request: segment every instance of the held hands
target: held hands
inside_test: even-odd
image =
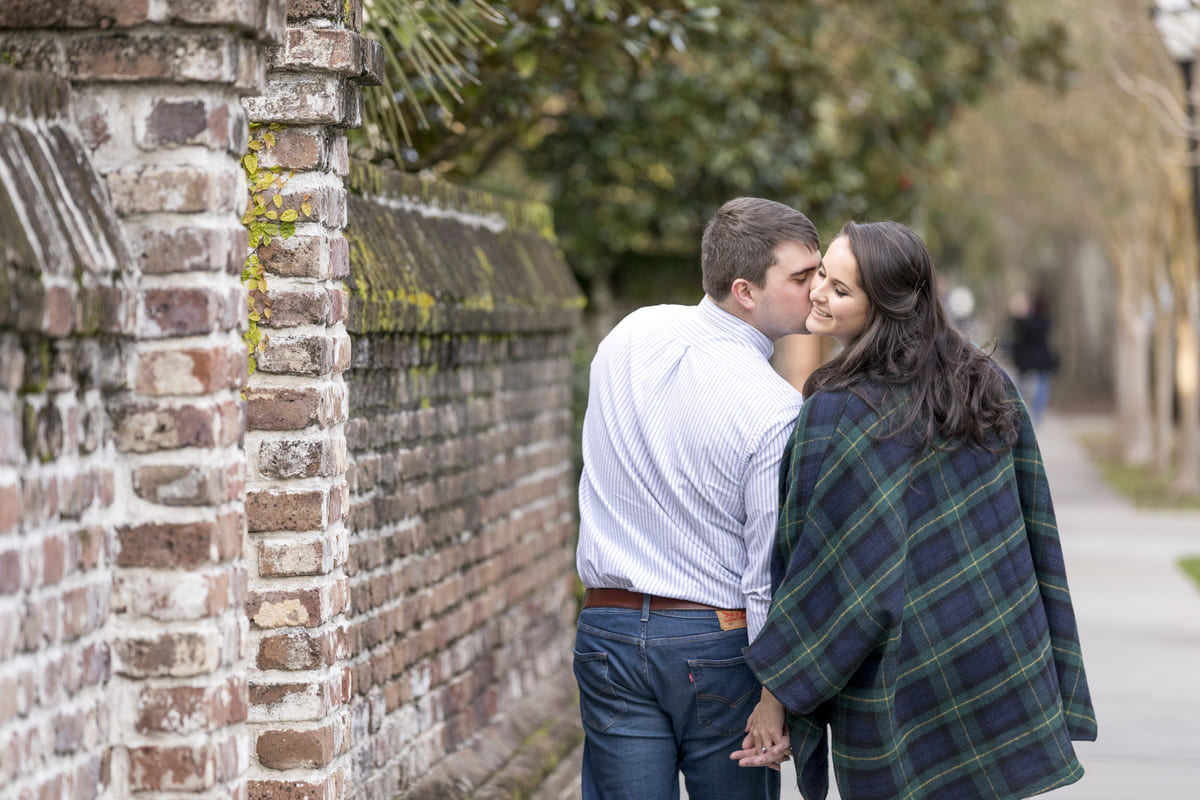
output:
[[[784,726],[785,720],[785,712],[781,703],[764,687],[760,701],[751,714],[746,725],[747,735],[743,740],[742,749],[732,753],[730,757],[744,767],[768,767],[778,771],[782,762],[788,760],[791,754],[790,740]]]

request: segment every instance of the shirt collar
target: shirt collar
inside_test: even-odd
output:
[[[773,352],[774,344],[770,338],[750,324],[726,311],[718,305],[706,294],[697,306],[698,312],[702,318],[724,333],[757,350],[766,358],[770,358]]]

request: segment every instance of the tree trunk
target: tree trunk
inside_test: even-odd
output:
[[[1116,298],[1117,332],[1114,350],[1118,430],[1124,434],[1121,444],[1122,461],[1132,465],[1146,465],[1151,461],[1153,434],[1150,423],[1151,411],[1149,384],[1149,333],[1145,318],[1147,306],[1144,287],[1147,283],[1139,273],[1144,250],[1139,247],[1138,237],[1121,236],[1124,232],[1113,231],[1110,235],[1110,247],[1113,257]]]
[[[1200,386],[1200,336],[1197,329],[1200,319],[1197,309],[1199,293],[1194,285],[1186,301],[1179,303],[1182,312],[1177,316],[1176,385],[1180,414],[1177,450],[1176,475],[1172,487],[1173,492],[1179,495],[1200,495]]]
[[[1152,324],[1152,368],[1153,382],[1152,393],[1153,403],[1152,407],[1153,451],[1151,455],[1151,462],[1154,472],[1160,475],[1168,475],[1173,461],[1174,419],[1174,366],[1173,351],[1174,315],[1167,282],[1155,280],[1155,284],[1162,287],[1154,292],[1154,305],[1155,311]],[[1160,268],[1155,273],[1162,273]]]
[[[1184,191],[1175,193],[1175,221],[1171,265],[1172,286],[1175,298],[1175,393],[1179,414],[1175,454],[1175,476],[1171,486],[1172,493],[1179,495],[1200,495],[1200,264],[1198,258],[1196,219],[1192,202],[1200,199],[1191,197]]]

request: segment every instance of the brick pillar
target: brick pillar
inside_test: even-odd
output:
[[[279,41],[283,32],[283,0],[248,2],[219,1],[202,3],[144,4],[115,3],[131,30],[68,38],[63,49],[77,93],[76,114],[123,223],[139,277],[137,333],[127,377],[129,390],[113,413],[117,448],[128,460],[129,515],[118,529],[114,607],[120,616],[112,635],[113,696],[121,708],[114,731],[112,798],[182,791],[212,797],[245,798],[248,761],[246,652],[245,453],[242,447],[246,362],[241,333],[245,325],[245,292],[239,282],[247,235],[239,222],[244,203],[244,181],[238,163],[246,148],[247,121],[240,97],[260,89],[265,61],[264,35]]]
[[[108,627],[112,678],[107,691],[112,721],[104,798],[132,798],[144,793],[244,799],[248,764],[246,650],[247,643],[243,424],[245,292],[239,283],[247,236],[240,222],[245,193],[239,162],[246,148],[247,119],[240,98],[260,89],[265,67],[265,39],[282,40],[285,0],[96,0],[86,3],[16,0],[0,14],[4,53],[20,66],[59,75],[71,81],[73,116],[102,178],[132,255],[122,267],[135,288],[135,322],[119,362],[105,365],[122,389],[110,399],[108,437],[115,451],[118,521],[114,524],[112,618]]]
[[[345,566],[348,555],[345,423],[349,406],[342,374],[350,362],[350,341],[346,331],[348,252],[342,233],[346,221],[344,177],[348,170],[346,130],[361,123],[361,84],[378,82],[382,54],[378,45],[361,37],[362,0],[290,0],[285,44],[273,51],[264,94],[244,101],[252,122],[281,123],[274,145],[259,152],[259,164],[294,171],[283,192],[285,207],[298,208],[307,199],[312,216],[300,218],[295,235],[263,253],[273,314],[263,325],[267,341],[249,385],[247,512],[250,535],[249,615],[251,624],[250,721],[251,737],[250,798],[308,797],[331,800],[350,796],[350,647],[346,614],[350,600]]]

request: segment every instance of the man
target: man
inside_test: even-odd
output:
[[[640,800],[677,797],[679,770],[683,770],[690,800],[770,800],[779,796],[779,771],[761,767],[742,769],[729,755],[743,742],[748,718],[761,689],[741,653],[763,624],[770,604],[770,560],[777,520],[780,458],[802,404],[801,395],[768,364],[775,339],[805,331],[811,279],[820,262],[819,234],[807,217],[786,205],[758,198],[739,198],[726,203],[708,224],[701,243],[704,297],[696,307],[657,305],[630,313],[601,343],[591,366],[589,400],[584,422],[577,568],[587,591],[577,630],[575,669],[586,736],[582,777],[584,800]],[[763,764],[778,761],[787,744],[785,736],[764,749]]]

